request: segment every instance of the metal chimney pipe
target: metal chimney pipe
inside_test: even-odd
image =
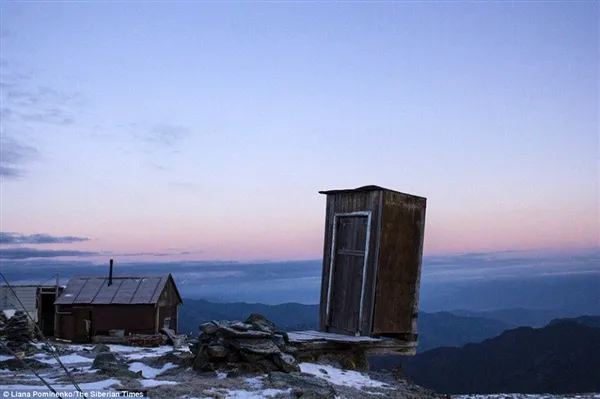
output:
[[[110,286],[112,285],[113,269],[113,259],[110,259],[109,276],[108,286]]]

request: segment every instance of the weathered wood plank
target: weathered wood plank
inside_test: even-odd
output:
[[[335,196],[327,196],[326,205],[325,223],[323,259],[322,276],[322,280],[320,300],[319,329],[325,332],[328,321],[326,320],[327,310],[327,301],[329,281],[329,276],[330,264],[332,253],[331,243],[332,239],[334,214],[335,208]]]
[[[376,293],[374,325],[372,330],[372,334],[395,334],[416,333],[416,321],[418,306],[418,298],[423,246],[426,199],[387,191],[384,192],[382,226],[379,259],[378,279]]]
[[[299,331],[288,333],[290,343],[303,355],[309,354],[331,352],[353,350],[363,350],[368,354],[393,354],[414,355],[416,352],[417,342],[412,342],[400,341],[392,339],[385,339],[362,336],[349,336],[345,335],[313,331]]]
[[[304,341],[328,340],[333,341],[356,342],[379,342],[383,341],[382,339],[369,337],[365,336],[351,336],[310,330],[310,331],[289,332],[288,335],[290,342]]]

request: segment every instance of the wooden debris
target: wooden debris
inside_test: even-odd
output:
[[[127,345],[131,346],[144,347],[157,347],[163,345],[163,338],[161,334],[153,335],[149,335],[134,334],[122,337],[104,336],[96,336],[92,337],[92,343],[114,344]]]

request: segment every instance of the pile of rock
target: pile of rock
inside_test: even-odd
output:
[[[6,324],[8,320],[4,312],[2,311],[0,311],[0,336],[4,336],[5,334],[5,332]]]
[[[194,364],[194,369],[200,371],[213,371],[217,370],[259,372],[281,371],[287,373],[300,370],[296,360],[293,355],[296,349],[289,345],[289,341],[286,333],[277,331],[273,323],[260,314],[252,314],[243,323],[239,321],[213,321],[200,326],[201,334],[199,339],[196,358]]]
[[[29,319],[28,315],[22,311],[16,311],[14,315],[7,321],[4,327],[4,332],[7,340],[6,344],[10,347],[20,347],[34,339],[35,336],[33,326]]]

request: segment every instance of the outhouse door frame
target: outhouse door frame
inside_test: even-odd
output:
[[[331,246],[331,252],[329,270],[328,286],[327,291],[326,314],[325,324],[328,326],[330,322],[331,293],[333,287],[332,282],[334,275],[334,270],[337,250],[336,247],[336,240],[339,218],[344,217],[349,217],[366,216],[367,220],[365,250],[363,265],[359,314],[358,329],[355,333],[356,336],[360,336],[362,329],[363,311],[365,291],[367,276],[367,269],[369,258],[369,253],[372,219],[372,211],[355,211],[357,212],[334,213],[333,228]]]

